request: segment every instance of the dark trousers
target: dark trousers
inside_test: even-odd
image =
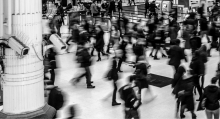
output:
[[[148,9],[145,8],[145,19],[148,13]]]
[[[61,37],[60,28],[62,27],[60,25],[56,25],[57,30],[57,34]]]
[[[114,90],[113,90],[112,103],[116,103],[116,97],[117,89],[117,85],[116,81],[113,81]]]
[[[103,50],[99,51],[98,52],[98,60],[101,60],[101,52],[102,54],[102,55],[106,55],[103,51]]]
[[[202,87],[201,87],[199,82],[200,80],[200,76],[196,76],[195,78],[195,82],[193,83],[195,83],[195,87],[196,87],[198,92],[200,96],[200,100],[202,97],[202,93],[203,95],[202,91]]]
[[[52,85],[54,85],[55,79],[55,70],[53,69],[50,70],[51,78],[51,80],[50,78]]]
[[[119,59],[117,70],[120,71],[121,71],[121,67],[123,60],[124,59],[120,58]]]
[[[161,51],[162,55],[164,55],[162,51],[161,50],[161,44],[157,44],[156,47],[156,52],[154,56],[154,58],[157,58],[157,54],[159,50]]]
[[[2,68],[3,74],[5,69],[4,62],[2,61],[0,61],[0,64]]]
[[[140,119],[138,111],[133,109],[129,109],[131,110],[125,110],[125,119]]]
[[[136,56],[136,62],[135,60],[136,64],[139,60],[139,57],[141,56],[137,55]]]
[[[180,65],[175,65],[173,66],[175,71],[173,72],[177,73],[179,66]]]
[[[135,1],[133,0],[129,0],[130,7],[132,5],[132,1],[133,2],[135,6]]]
[[[89,67],[84,67],[85,71],[82,75],[79,76],[76,80],[78,83],[81,79],[81,78],[85,76],[86,78],[86,83],[89,87],[91,84],[91,72]]]

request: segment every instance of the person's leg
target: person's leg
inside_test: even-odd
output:
[[[117,82],[115,81],[113,81],[114,88],[113,92],[112,101],[112,106],[119,105],[122,103],[117,103],[116,99],[117,87]]]
[[[181,118],[185,118],[184,111],[186,107],[186,106],[181,104],[180,115]]]
[[[108,43],[106,53],[110,53],[110,43]]]
[[[96,61],[101,61],[101,58],[100,51],[98,51],[98,60]]]
[[[201,88],[203,89],[204,88],[204,84],[205,76],[203,76],[205,75],[201,76]]]
[[[151,42],[151,43],[153,47],[149,56],[153,57],[153,52],[155,48],[156,50],[156,44],[153,42]]]
[[[89,67],[85,67],[85,68],[86,82],[87,86],[92,86],[91,83],[91,75],[92,77],[91,72]]]
[[[139,57],[141,56],[137,55],[136,56],[136,62],[135,60],[136,64],[139,60]]]
[[[176,104],[176,117],[178,114],[180,105],[180,101],[181,100],[177,99]]]
[[[125,119],[132,119],[131,113],[130,110],[125,110]]]
[[[50,70],[51,78],[50,79],[52,83],[52,85],[54,85],[55,79],[55,73],[54,69],[52,69]]]
[[[121,67],[123,60],[124,59],[120,58],[118,64],[117,70],[120,72],[122,72],[121,69]]]
[[[214,119],[219,119],[219,109],[218,109],[214,111]]]
[[[112,99],[112,104],[115,103],[116,103],[116,98],[117,86],[115,81],[113,81],[113,85],[114,87]]]
[[[4,73],[5,66],[4,65],[3,61],[1,61],[0,64],[2,68],[2,72]]]
[[[61,20],[63,24],[64,25],[65,25],[64,20],[64,16],[61,16]]]
[[[62,28],[58,25],[56,26],[57,30],[57,34],[61,37],[60,28]]]
[[[212,112],[213,111],[209,110],[206,109],[205,111],[207,119],[212,119]]]
[[[139,114],[137,110],[132,110],[131,112],[133,119],[140,119]]]
[[[201,100],[202,96],[202,88],[201,88],[199,83],[200,79],[199,81],[200,77],[201,76],[197,76],[196,78],[195,76],[195,85],[200,96],[198,100]]]
[[[179,67],[179,65],[172,66],[174,67],[174,74],[175,76],[175,72],[176,74]]]
[[[155,46],[158,48],[156,48],[156,52],[154,56],[154,59],[157,60],[158,58],[157,59],[157,54],[159,50],[160,47],[159,46]]]
[[[93,47],[91,51],[91,56],[94,56],[94,52],[95,48]]]
[[[194,111],[190,111],[192,116],[192,119],[196,119],[196,113],[195,115]]]

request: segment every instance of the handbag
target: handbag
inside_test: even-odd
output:
[[[197,110],[197,111],[201,111],[206,109],[204,107],[206,102],[206,97],[205,99],[201,100],[198,105]]]

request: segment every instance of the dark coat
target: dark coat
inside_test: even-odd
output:
[[[108,79],[111,80],[117,81],[119,79],[118,75],[117,64],[117,60],[114,58],[113,57],[112,63],[112,67],[108,73],[107,76]]]
[[[193,57],[193,58],[190,64],[190,67],[193,71],[195,75],[201,75],[205,74],[205,66],[202,60],[198,57]]]
[[[103,50],[104,44],[104,40],[103,35],[104,37],[104,32],[102,31],[98,33],[95,38],[96,40],[96,42],[95,47],[98,52],[101,52],[99,51]]]
[[[115,3],[113,0],[110,2],[109,8],[109,12],[113,12],[111,11],[116,12],[116,8]]]
[[[186,56],[184,52],[184,51],[185,50],[180,47],[176,45],[172,45],[174,46],[171,46],[169,50],[167,51],[167,55],[168,54],[170,59],[168,63],[170,65],[175,66],[179,66],[181,62],[182,59],[185,59],[187,62]]]
[[[197,37],[192,37],[190,40],[190,45],[192,49],[196,49],[196,50],[200,48],[202,43],[201,42],[201,38],[196,36]]]
[[[174,88],[172,93],[177,97],[179,96],[177,95],[179,90],[179,86],[181,82],[183,74],[186,72],[185,68],[183,66],[179,66],[181,67],[178,67],[177,73],[175,73],[174,78],[172,81],[172,86],[171,84],[172,88]]]
[[[157,6],[156,5],[155,3],[151,3],[149,6],[149,11],[155,13],[156,11]]]
[[[205,86],[203,98],[205,99],[206,98],[205,108],[209,110],[215,110],[219,108],[219,102],[218,102],[220,99],[220,89],[216,86],[214,85],[210,85],[206,87]]]
[[[87,43],[88,41],[89,43],[89,33],[85,31],[79,34],[79,39],[78,44],[83,45]]]
[[[91,56],[89,52],[88,53],[88,49],[82,47],[78,49],[77,54],[78,62],[81,63],[81,67],[87,67],[91,66]]]
[[[182,95],[178,95],[179,100],[181,101],[181,105],[186,105],[186,107],[189,111],[193,111],[194,109],[194,107],[195,103],[194,105],[193,90],[195,85],[194,84],[194,76],[190,77],[186,79],[181,80],[181,82],[179,84],[179,88],[178,92],[180,91],[184,91],[184,94]]]
[[[145,3],[145,10],[149,9],[150,4],[149,3],[147,0]]]

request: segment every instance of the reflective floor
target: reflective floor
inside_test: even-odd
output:
[[[92,74],[92,79],[96,88],[94,89],[86,89],[85,79],[83,78],[80,83],[74,86],[69,82],[73,77],[80,75],[80,69],[75,61],[75,53],[68,53],[70,54],[58,55],[57,58],[58,66],[60,67],[57,71],[56,81],[55,84],[61,88],[66,94],[67,101],[65,105],[59,112],[60,118],[68,117],[67,109],[69,105],[73,104],[77,104],[78,108],[78,115],[79,119],[124,119],[123,105],[114,107],[111,106],[111,97],[106,100],[103,99],[113,91],[113,87],[112,83],[103,78],[108,70],[109,66],[110,60],[103,56],[101,62],[96,62],[97,56],[94,57],[94,63],[91,68]],[[170,85],[162,88],[151,86],[153,93],[158,96],[154,100],[150,100],[152,98],[148,95],[145,96],[145,100],[148,100],[148,104],[143,104],[140,108],[140,115],[141,119],[176,119],[175,114],[175,100],[173,95],[171,95],[172,90]],[[150,72],[152,73],[172,78],[173,74],[173,70],[171,66],[167,65],[168,59],[166,58],[162,58],[159,60],[154,60],[148,57],[149,61],[152,67]],[[217,67],[217,63],[219,62],[219,54],[214,50],[211,52],[212,56],[207,63],[206,66],[205,86],[209,84],[211,79],[215,74],[215,71]],[[122,64],[122,69],[121,78],[118,82],[118,87],[123,86],[127,81],[127,77],[133,73],[134,69],[126,64]],[[206,117],[204,111],[196,112],[197,119],[205,119]],[[134,62],[134,56],[129,52],[129,60]],[[191,114],[189,112],[185,112],[186,119],[191,118]],[[64,33],[68,31],[66,26],[62,26],[62,32]],[[191,60],[191,56],[190,51],[186,51],[189,61]],[[109,37],[109,33],[105,33],[105,40],[107,41]],[[150,49],[145,53],[149,56]],[[198,95],[195,95],[195,99],[198,99]],[[118,97],[117,101],[122,102]],[[161,54],[157,55],[160,59]],[[196,102],[196,108],[198,103]],[[63,37],[65,40],[65,35]],[[72,50],[74,51],[74,47]]]

